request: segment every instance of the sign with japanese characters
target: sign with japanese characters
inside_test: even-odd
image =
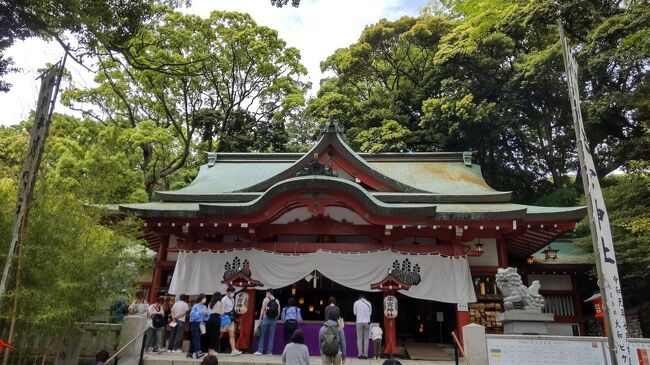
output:
[[[568,42],[564,36],[562,22],[558,21],[566,71],[569,94],[572,112],[581,172],[587,203],[592,236],[603,302],[603,308],[611,351],[615,354],[614,359],[618,365],[630,364],[631,360],[627,329],[620,282],[608,215],[605,205],[597,174],[582,121],[577,80],[577,66],[570,49]]]
[[[235,298],[235,312],[238,314],[244,314],[248,311],[249,299],[249,295],[247,292],[243,291],[237,294]]]
[[[384,315],[389,318],[396,318],[398,314],[398,302],[396,297],[392,295],[389,295],[384,298]]]
[[[546,365],[550,364],[557,365],[609,365],[608,356],[604,342],[598,341],[586,341],[542,339],[487,338],[488,361],[489,365]]]

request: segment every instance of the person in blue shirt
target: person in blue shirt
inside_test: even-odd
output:
[[[285,345],[289,343],[292,337],[294,332],[298,327],[298,322],[302,322],[301,312],[300,308],[295,305],[295,299],[292,297],[290,297],[287,302],[287,306],[283,308],[281,314],[281,318],[284,322],[283,330],[284,340]]]
[[[206,300],[205,296],[202,292],[197,298],[195,303],[192,307],[189,319],[190,323],[191,339],[190,348],[187,357],[191,359],[194,355],[198,359],[205,355],[201,350],[201,322],[208,321],[210,312],[205,304]]]

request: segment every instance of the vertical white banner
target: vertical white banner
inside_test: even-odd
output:
[[[559,28],[573,119],[581,171],[588,209],[592,238],[597,264],[599,282],[604,308],[605,324],[607,328],[608,342],[614,364],[631,364],[628,336],[620,282],[609,220],[597,174],[593,161],[584,129],[581,112],[577,79],[577,66],[565,37],[561,20],[557,20]]]

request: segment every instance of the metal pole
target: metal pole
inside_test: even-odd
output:
[[[577,65],[573,57],[567,40],[565,36],[562,21],[557,19],[567,80],[569,97],[571,106],[583,185],[586,197],[592,240],[598,275],[598,282],[603,300],[604,312],[604,321],[606,325],[608,343],[613,365],[631,364],[627,327],[617,264],[608,216],[594,163],[589,149],[582,119],[577,78]]]

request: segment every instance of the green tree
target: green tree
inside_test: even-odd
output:
[[[98,315],[107,315],[109,301],[122,294],[136,278],[138,267],[150,265],[151,257],[142,240],[141,221],[130,217],[106,217],[104,212],[88,208],[86,204],[147,200],[137,169],[138,157],[135,150],[129,154],[126,143],[121,142],[123,130],[111,125],[105,125],[89,120],[81,120],[68,116],[55,114],[43,158],[28,222],[23,248],[20,288],[9,291],[3,300],[12,300],[18,294],[18,309],[12,363],[24,363],[35,348],[42,353],[56,352],[57,339],[75,337],[80,323]],[[0,264],[4,264],[13,222],[18,180],[27,146],[31,121],[26,121],[16,126],[0,128]],[[0,315],[0,320],[7,324],[12,314],[10,309]],[[113,222],[109,228],[101,224],[107,220]]]
[[[82,120],[66,115],[54,114],[51,128],[44,154],[41,170],[44,174],[40,177],[46,180],[52,185],[89,203],[109,204],[119,202],[129,202],[146,201],[146,194],[138,172],[139,157],[136,150],[132,150],[126,140],[125,131],[113,125],[104,125],[88,119]],[[31,119],[13,127],[0,128],[0,178],[18,179],[29,141],[29,132],[31,128]]]
[[[84,57],[95,52],[100,48],[123,52],[127,50],[126,43],[137,34],[143,25],[156,17],[164,6],[178,6],[188,2],[180,0],[122,1],[113,0],[105,1],[85,1],[63,0],[56,1],[36,0],[1,0],[0,5],[0,78],[10,72],[15,71],[12,60],[4,55],[5,50],[12,46],[16,40],[21,40],[31,37],[41,37],[45,39],[54,39],[65,48],[70,41],[66,39],[70,34],[74,40],[74,49],[68,49],[68,53],[81,63]],[[9,90],[11,85],[0,79],[0,92]]]
[[[13,341],[14,363],[21,363],[28,359],[24,354],[37,350],[42,353],[53,353],[58,344],[56,339],[74,336],[81,323],[97,315],[107,315],[110,301],[125,290],[136,279],[137,267],[151,262],[149,257],[143,255],[145,249],[141,241],[137,240],[134,228],[142,225],[135,220],[122,221],[110,229],[99,224],[99,217],[84,207],[84,202],[54,185],[41,181],[38,185],[27,228],[23,250],[19,295],[16,289],[9,291],[7,297],[13,299],[13,295],[18,295],[18,307],[15,335]],[[0,262],[4,261],[9,239],[10,225],[15,200],[16,180],[2,179],[0,183],[0,196],[9,198],[0,200],[0,248],[3,252]],[[0,320],[9,321],[11,311],[0,314]]]
[[[635,2],[621,6],[614,2],[573,2],[489,0],[434,1],[418,18],[402,18],[395,21],[382,20],[365,28],[357,43],[336,52],[320,65],[335,75],[323,81],[317,97],[309,102],[307,113],[317,120],[335,119],[347,126],[347,136],[354,148],[360,149],[372,128],[375,134],[384,123],[391,120],[410,130],[405,151],[474,150],[488,182],[497,189],[514,190],[514,200],[531,203],[553,190],[572,189],[569,175],[577,169],[574,136],[556,24],[558,13],[562,17],[579,52],[582,91],[588,135],[599,173],[602,177],[632,157],[640,158],[649,152],[648,143],[642,138],[644,126],[648,124],[648,80],[647,71],[648,55],[648,5]]]
[[[135,59],[128,62],[148,65],[145,70],[132,67],[120,57],[104,56],[100,62],[101,71],[95,80],[100,85],[92,89],[70,89],[65,92],[64,100],[70,106],[101,122],[109,123],[128,130],[127,142],[142,152],[141,167],[145,188],[150,200],[156,188],[167,189],[173,182],[168,181],[173,173],[184,167],[192,156],[193,146],[197,143],[205,150],[227,151],[233,149],[280,150],[287,139],[284,124],[304,103],[304,94],[308,86],[300,80],[307,70],[299,62],[299,52],[294,48],[287,47],[274,30],[258,25],[246,14],[226,12],[213,12],[208,19],[171,12],[163,20],[149,25],[129,46],[131,55]]]
[[[370,153],[391,152],[402,152],[406,151],[407,141],[411,135],[411,131],[394,120],[388,120],[383,123],[381,127],[374,127],[366,131],[361,131],[357,136],[358,140],[363,141],[361,144],[361,151]]]
[[[650,288],[650,276],[649,272],[650,260],[650,162],[646,160],[630,161],[624,174],[609,176],[603,180],[603,195],[608,212],[617,261],[626,308],[634,308],[641,305],[641,319],[644,325],[644,333],[650,329],[650,308],[647,304],[647,293]],[[579,223],[576,233],[578,247],[585,252],[593,252],[593,248],[589,228],[589,223],[586,219]]]

